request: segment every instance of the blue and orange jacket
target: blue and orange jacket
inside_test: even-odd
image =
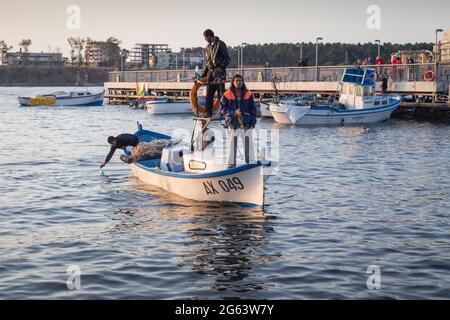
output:
[[[248,90],[243,88],[240,106],[238,106],[238,101],[236,97],[236,93],[232,87],[223,94],[221,101],[221,111],[224,116],[227,127],[230,128],[237,129],[241,127],[241,126],[236,116],[235,111],[239,108],[242,115],[244,128],[245,130],[254,128],[256,124],[256,109],[252,93]]]

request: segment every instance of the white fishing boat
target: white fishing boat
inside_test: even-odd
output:
[[[309,99],[282,100],[279,102],[274,102],[270,104],[270,110],[276,122],[285,124],[306,125],[341,124],[357,124],[378,122],[386,120],[390,117],[392,113],[401,103],[402,99],[399,95],[375,94],[375,69],[347,68],[344,73],[340,83],[339,96],[339,100],[335,102],[319,102]]]
[[[273,118],[272,112],[270,110],[270,105],[269,103],[265,103],[261,102],[260,105],[260,114],[261,118]]]
[[[80,91],[70,91],[72,92],[59,91],[48,94],[38,95],[31,97],[18,97],[21,106],[99,106],[103,105],[104,97],[104,89],[102,92]]]
[[[160,97],[146,102],[146,108],[149,114],[192,114],[192,111],[190,101],[186,99],[178,99],[166,97]]]
[[[251,163],[238,164],[232,168],[228,168],[226,164],[214,157],[209,156],[193,148],[193,141],[191,147],[177,145],[164,148],[161,157],[156,159],[140,161],[134,161],[130,164],[133,174],[140,180],[149,184],[154,185],[167,191],[189,199],[200,201],[231,202],[252,206],[264,206],[264,168],[271,165],[271,161],[258,161]],[[172,139],[169,136],[146,130],[138,123],[138,130],[135,134],[141,142],[150,142],[155,139]]]

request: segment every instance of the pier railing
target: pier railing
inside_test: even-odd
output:
[[[355,67],[342,65],[342,66],[297,67],[255,68],[251,68],[237,69],[233,68],[227,69],[228,76],[233,76],[236,72],[242,74],[246,81],[257,82],[270,82],[274,78],[282,82],[323,81],[335,82],[341,79],[343,72],[346,67]],[[408,82],[421,81],[425,81],[425,75],[430,69],[433,73],[435,79],[429,78],[429,81],[437,81],[450,82],[450,64],[442,64],[429,63],[425,64],[383,65],[366,65],[361,67],[366,67],[375,68],[378,81],[385,77],[390,81],[404,81]],[[194,70],[156,70],[134,71],[119,71],[109,72],[109,82],[181,82],[192,81]]]

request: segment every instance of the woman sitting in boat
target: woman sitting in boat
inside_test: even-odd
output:
[[[236,166],[236,155],[238,136],[243,141],[245,153],[245,162],[249,163],[254,161],[254,155],[252,135],[252,131],[256,124],[256,109],[252,93],[246,88],[243,77],[237,73],[233,78],[230,89],[225,92],[221,100],[221,111],[225,118],[226,126],[228,130],[227,159],[227,163],[228,167],[232,167]]]

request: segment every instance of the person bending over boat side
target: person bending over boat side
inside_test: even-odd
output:
[[[121,134],[117,136],[116,137],[110,136],[106,139],[111,146],[110,150],[105,160],[100,166],[100,168],[102,168],[110,161],[116,150],[117,148],[126,150],[125,149],[130,146],[134,147],[139,143],[138,139],[135,135],[131,134]]]
[[[255,161],[254,156],[252,133],[252,129],[256,126],[256,109],[252,93],[246,88],[243,77],[237,74],[233,77],[230,89],[225,92],[221,100],[221,111],[224,116],[226,125],[228,132],[227,155],[227,163],[228,167],[232,167],[236,166],[236,160],[237,142],[239,136],[243,142],[245,157],[245,162],[248,163]]]

